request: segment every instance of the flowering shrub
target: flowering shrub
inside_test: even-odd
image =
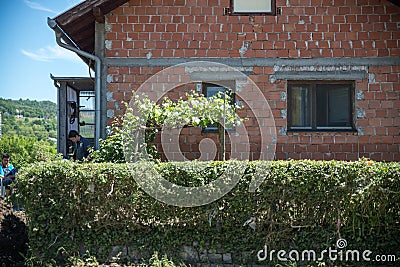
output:
[[[181,98],[175,102],[167,98],[160,103],[154,103],[146,95],[135,95],[129,106],[125,115],[122,120],[117,120],[110,129],[110,134],[106,139],[99,142],[100,150],[92,152],[91,157],[95,162],[125,162],[123,150],[123,146],[139,147],[137,148],[147,155],[141,157],[150,155],[154,159],[158,159],[159,155],[153,142],[156,135],[162,127],[173,128],[185,126],[186,127],[205,127],[211,124],[221,124],[222,120],[226,128],[229,128],[240,124],[241,120],[236,113],[237,106],[231,104],[231,99],[229,95],[218,94],[208,98],[196,93],[186,94],[186,99]],[[224,129],[220,128],[220,136],[224,133]]]

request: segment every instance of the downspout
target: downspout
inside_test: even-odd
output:
[[[95,61],[96,64],[95,69],[95,134],[94,147],[97,151],[99,149],[100,129],[100,95],[101,77],[100,73],[101,69],[101,60],[98,56],[88,53],[77,48],[69,45],[61,41],[63,36],[69,39],[67,35],[59,26],[55,20],[48,18],[48,26],[54,30],[56,35],[56,41],[59,46],[76,53],[82,56]]]

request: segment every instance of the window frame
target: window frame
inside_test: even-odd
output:
[[[319,80],[306,81],[300,80],[294,81],[287,81],[287,127],[288,131],[294,132],[299,131],[310,131],[319,132],[323,131],[328,132],[339,132],[337,131],[354,132],[355,130],[354,116],[355,104],[355,82],[348,80],[333,81]],[[317,126],[317,115],[318,111],[317,104],[317,90],[318,85],[340,85],[338,84],[347,85],[350,93],[349,98],[349,122],[350,126]],[[311,91],[310,101],[311,105],[311,112],[310,116],[311,126],[292,126],[292,107],[291,109],[292,101],[292,86],[298,85],[308,85]]]
[[[80,90],[78,93],[78,101],[79,105],[78,112],[77,117],[78,115],[78,128],[80,133],[82,133],[89,141],[95,138],[90,136],[84,135],[85,131],[81,128],[83,127],[92,127],[93,129],[93,136],[95,135],[95,123],[96,117],[95,110],[95,106],[94,101],[95,103],[96,97],[95,92],[91,90]],[[81,105],[83,104],[81,100],[81,99],[86,98],[87,98],[86,102],[89,98],[93,99],[93,107],[91,108]],[[81,121],[81,114],[85,114],[84,113],[93,115],[93,122],[91,122]]]
[[[268,15],[275,16],[276,14],[276,0],[270,0],[271,2],[271,11],[269,12],[262,11],[258,12],[256,11],[252,12],[246,11],[247,12],[241,11],[235,11],[235,1],[240,1],[238,0],[230,0],[230,15],[244,15],[263,16]]]
[[[236,101],[235,93],[235,89],[234,84],[235,86],[235,81],[209,81],[207,82],[203,82],[202,85],[202,93],[207,99],[207,88],[210,87],[218,87],[225,88],[225,92],[231,97],[231,104],[234,105]],[[218,132],[218,128],[219,127],[210,125],[206,127],[202,127],[202,132]],[[226,129],[226,131],[236,131],[234,130],[237,129],[234,127]]]

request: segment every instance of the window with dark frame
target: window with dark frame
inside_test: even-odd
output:
[[[274,15],[276,14],[275,9],[275,4],[276,0],[231,0],[230,14],[233,15]]]
[[[203,83],[203,95],[207,98],[209,98],[220,93],[224,94],[225,92],[231,99],[232,106],[235,102],[235,95],[230,88],[234,88],[230,86],[232,82],[228,82],[224,81],[226,82],[221,82],[226,84],[226,87],[221,84],[217,85],[218,84],[208,83]],[[210,125],[202,129],[205,132],[217,132],[218,130],[218,126],[216,125]]]
[[[351,81],[330,82],[310,81],[288,82],[288,130],[317,130],[322,131],[329,130],[354,130],[352,117],[353,111],[354,87]]]
[[[79,94],[79,133],[86,138],[90,139],[94,138],[95,130],[95,95],[94,91],[80,91]]]

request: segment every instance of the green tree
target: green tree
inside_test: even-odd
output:
[[[39,161],[46,161],[58,158],[58,156],[55,147],[50,143],[46,141],[39,141],[33,137],[17,136],[18,135],[10,136],[6,136],[4,135],[0,137],[0,154],[8,153],[11,157],[12,164],[17,168],[19,168],[31,163]]]
[[[57,106],[55,103],[48,101],[39,101],[26,99],[26,100],[21,99],[17,100],[7,99],[0,98],[0,111],[2,114],[2,135],[12,136],[19,135],[27,137],[32,137],[38,140],[49,140],[49,138],[57,138],[57,120],[56,122]],[[17,115],[23,115],[23,118],[17,118]]]

